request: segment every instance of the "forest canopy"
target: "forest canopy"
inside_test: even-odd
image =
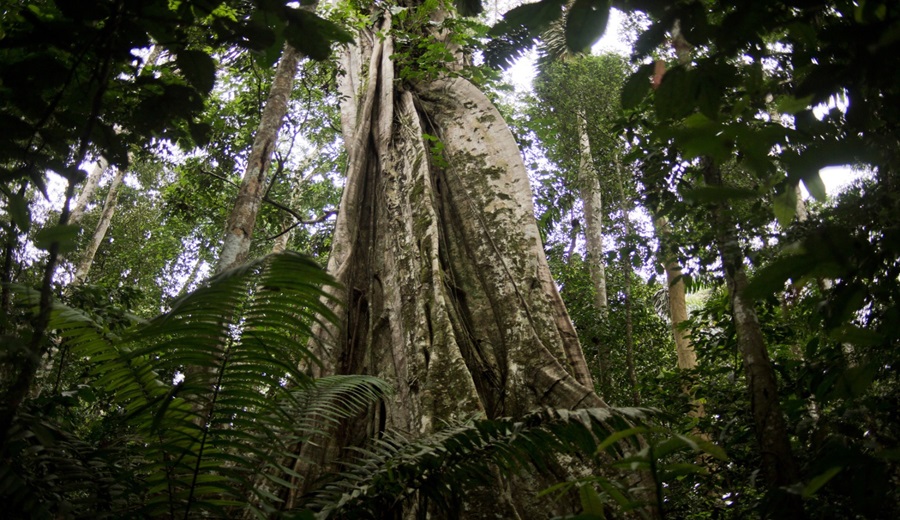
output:
[[[900,4],[887,0],[800,0],[772,2],[709,0],[548,0],[508,5],[471,0],[304,1],[252,0],[11,0],[0,9],[0,493],[10,518],[480,518],[492,515],[526,518],[892,518],[900,514],[900,380]],[[592,55],[590,48],[606,31],[612,8],[621,12],[631,55]],[[526,54],[537,58],[532,89],[516,93],[501,72]],[[827,193],[820,170],[840,165],[856,178],[841,193]]]

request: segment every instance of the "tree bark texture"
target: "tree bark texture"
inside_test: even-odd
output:
[[[94,165],[86,180],[73,207],[69,220],[69,224],[78,224],[82,219],[87,206],[92,200],[101,180],[102,175],[109,165],[107,160],[101,156]]]
[[[387,428],[418,435],[439,430],[444,421],[458,421],[474,416],[518,416],[543,406],[567,408],[606,406],[593,390],[593,384],[574,329],[549,270],[534,217],[530,184],[516,142],[498,111],[474,85],[460,77],[444,77],[424,84],[408,85],[395,81],[388,12],[379,28],[364,31],[342,57],[342,124],[349,157],[347,179],[342,197],[328,270],[342,284],[332,305],[341,322],[328,328],[320,352],[328,372],[377,375],[393,383],[396,392],[365,421],[343,430],[339,445],[354,444]],[[444,147],[438,155],[425,135],[435,136]]]
[[[594,165],[590,141],[583,109],[576,116],[577,120],[580,155],[579,159],[578,180],[579,190],[582,202],[585,223],[584,228],[586,243],[586,258],[591,278],[595,289],[594,298],[594,304],[603,317],[607,317],[608,307],[608,301],[607,288],[603,255],[603,211],[599,177]]]
[[[712,207],[716,239],[729,292],[738,345],[742,355],[750,398],[756,436],[762,459],[762,470],[770,489],[776,490],[799,482],[799,471],[792,454],[787,428],[780,406],[775,372],[769,358],[764,338],[753,302],[746,294],[748,279],[743,262],[744,258],[734,223],[728,215],[726,203],[720,202]],[[704,159],[702,164],[704,179],[708,186],[723,186],[721,169],[709,159]],[[781,493],[785,508],[790,513],[785,517],[798,518],[803,516],[802,502],[797,494]]]
[[[257,216],[264,196],[269,167],[276,144],[279,132],[286,114],[301,53],[286,43],[275,73],[272,84],[249,155],[246,168],[234,206],[228,218],[221,253],[214,270],[217,274],[244,263],[248,257]]]
[[[676,347],[677,368],[684,370],[694,369],[697,365],[697,356],[690,339],[690,332],[681,325],[688,320],[685,285],[681,277],[682,269],[675,256],[671,241],[671,232],[668,222],[665,217],[658,217],[655,221],[655,226],[660,246],[660,260],[664,267],[667,282],[668,302],[670,317],[670,322]]]
[[[90,241],[87,247],[77,265],[73,283],[76,284],[81,284],[85,282],[93,263],[96,254],[106,235],[116,208],[119,190],[124,181],[125,169],[117,168],[106,198],[100,218]]]

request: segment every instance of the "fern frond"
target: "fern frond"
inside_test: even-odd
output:
[[[636,434],[621,437],[615,442],[603,444],[604,439],[630,428],[631,422],[645,416],[646,410],[597,408],[574,410],[545,409],[526,416],[519,420],[505,419],[472,421],[447,428],[427,437],[410,440],[397,433],[388,433],[365,448],[356,450],[359,454],[334,481],[327,484],[310,496],[307,505],[324,517],[366,517],[377,518],[418,494],[437,504],[449,504],[455,496],[464,491],[461,487],[490,483],[497,467],[506,475],[535,468],[543,471],[556,455],[620,458],[628,452],[641,450]]]
[[[147,517],[204,514],[229,517],[229,511],[253,503],[262,510],[272,510],[279,499],[263,486],[255,486],[260,477],[284,486],[288,482],[263,476],[268,469],[282,467],[295,445],[322,431],[323,425],[354,416],[390,390],[384,381],[364,376],[343,376],[314,381],[302,369],[319,362],[306,346],[312,326],[318,320],[336,320],[325,303],[329,295],[322,288],[334,282],[314,261],[295,253],[282,253],[261,259],[217,276],[201,288],[175,302],[169,312],[116,337],[82,311],[57,305],[51,326],[58,330],[72,353],[90,364],[95,383],[108,391],[141,445],[140,453],[127,461],[143,481],[143,493],[134,514]]]

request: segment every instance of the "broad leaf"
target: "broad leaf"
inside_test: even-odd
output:
[[[77,225],[66,224],[68,225],[57,225],[42,229],[35,236],[35,247],[46,250],[54,243],[58,243],[60,252],[69,252],[75,249],[75,240],[81,228]]]
[[[638,68],[638,70],[629,76],[622,89],[621,98],[622,108],[626,110],[631,110],[637,108],[646,97],[650,91],[651,83],[650,78],[654,69],[654,64],[644,64]]]
[[[609,18],[610,5],[608,0],[576,0],[572,6],[566,19],[565,34],[567,47],[574,53],[587,52],[593,44],[604,34]]]
[[[216,71],[216,64],[214,59],[210,55],[205,52],[197,50],[182,50],[177,53],[176,58],[176,64],[188,82],[203,94],[208,94],[212,89],[215,83]]]
[[[26,232],[30,229],[31,223],[31,219],[27,201],[24,197],[16,193],[12,193],[7,196],[7,207],[6,209],[9,214],[12,221],[20,231]]]
[[[666,72],[659,87],[655,92],[655,108],[657,116],[661,119],[672,119],[684,117],[690,113],[696,105],[698,85],[696,75],[691,71],[681,66],[676,66]]]
[[[775,196],[773,210],[777,220],[782,228],[786,228],[790,225],[796,214],[797,210],[797,195],[796,190],[791,187],[787,187],[784,192]]]
[[[809,192],[818,202],[825,202],[827,199],[827,192],[819,171],[813,171],[802,179],[802,181]]]
[[[582,508],[585,514],[595,516],[599,518],[606,518],[602,499],[595,489],[590,484],[585,484],[579,487],[579,495]]]
[[[285,29],[285,36],[288,42],[298,50],[310,58],[316,60],[323,60],[329,58],[333,43],[350,43],[354,40],[352,35],[336,24],[303,9],[287,9],[285,12],[289,22]]]

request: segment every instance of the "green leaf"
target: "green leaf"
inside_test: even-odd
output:
[[[802,180],[807,190],[818,202],[825,202],[827,199],[827,195],[825,186],[819,171],[812,171],[809,175],[805,176]]]
[[[461,16],[475,16],[484,11],[481,0],[454,0],[454,5]]]
[[[595,454],[600,454],[602,451],[621,440],[626,438],[643,434],[648,430],[644,427],[633,427],[625,430],[617,431],[604,439],[596,449]]]
[[[682,476],[697,474],[705,475],[708,474],[708,469],[693,463],[673,463],[669,464],[665,464],[662,469],[665,475],[665,479],[667,480]]]
[[[583,511],[585,514],[592,515],[602,518],[606,518],[602,499],[595,489],[590,484],[585,484],[579,487],[579,495]]]
[[[650,91],[651,83],[650,77],[653,72],[653,64],[644,64],[635,72],[627,78],[622,88],[621,95],[621,102],[623,110],[632,110],[638,107]]]
[[[31,222],[30,213],[28,209],[28,204],[26,199],[16,193],[11,193],[7,198],[7,210],[13,223],[23,232],[27,232],[30,228]]]
[[[713,121],[718,119],[721,103],[722,93],[715,83],[707,77],[700,81],[698,92],[697,104],[701,113]]]
[[[846,324],[836,330],[831,334],[832,338],[841,343],[848,343],[862,347],[869,347],[877,345],[883,342],[884,338],[879,334],[871,330],[862,328],[851,324]]]
[[[674,119],[686,116],[692,111],[696,104],[698,85],[695,75],[689,70],[680,65],[668,70],[664,76],[660,85],[655,92],[654,105],[657,116],[661,119]]]
[[[488,34],[495,37],[504,35],[524,27],[531,36],[536,36],[545,30],[553,22],[560,18],[562,13],[563,0],[543,0],[538,2],[524,4],[516,7],[505,13],[502,20],[489,30]]]
[[[606,29],[609,17],[610,6],[608,0],[576,0],[570,10],[566,20],[565,33],[566,43],[569,50],[576,53],[587,52],[591,46],[602,36]]]
[[[615,500],[619,506],[625,508],[631,505],[632,502],[618,489],[616,488],[614,484],[603,478],[597,478],[596,482],[604,492]]]
[[[789,186],[783,193],[779,194],[774,197],[774,205],[773,209],[777,220],[782,228],[787,228],[791,223],[796,214],[797,208],[797,198],[796,191]]]
[[[749,189],[724,186],[703,186],[683,191],[682,195],[686,201],[697,203],[717,203],[729,200],[745,199],[749,199],[758,197],[758,193],[754,190]]]
[[[285,29],[285,37],[292,46],[310,58],[316,60],[325,60],[330,56],[332,43],[349,43],[353,42],[353,36],[335,23],[324,19],[308,11],[301,9],[287,9],[285,12],[289,22]]]
[[[212,132],[212,125],[206,122],[194,122],[192,121],[188,123],[190,135],[193,140],[195,145],[202,147],[208,144],[210,140],[210,136]]]
[[[815,495],[817,491],[842,470],[842,467],[831,467],[823,473],[818,475],[810,480],[808,484],[803,489],[801,493],[803,498],[809,498]]]
[[[775,107],[779,112],[793,115],[805,110],[808,108],[812,100],[813,96],[811,95],[800,98],[796,98],[790,95],[783,95],[776,98],[775,103]]]
[[[195,88],[203,94],[208,94],[212,89],[215,83],[216,75],[216,64],[214,59],[210,55],[205,52],[196,50],[182,50],[177,53],[176,58],[176,63],[187,81]]]
[[[70,252],[74,250],[76,243],[75,241],[80,230],[80,226],[71,224],[65,225],[58,225],[43,229],[37,232],[34,241],[37,248],[45,250],[49,249],[53,243],[58,243],[60,252]]]

